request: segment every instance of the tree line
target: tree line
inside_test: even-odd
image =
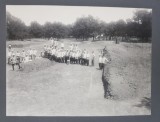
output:
[[[120,20],[113,22],[111,22],[107,23],[92,16],[88,16],[77,18],[77,20],[72,24],[68,25],[64,25],[64,24],[59,22],[55,22],[51,23],[52,22],[47,22],[43,25],[41,25],[37,22],[35,21],[31,22],[30,26],[26,26],[24,22],[18,18],[13,16],[8,12],[6,12],[7,35],[7,40],[22,40],[30,38],[45,38],[49,39],[51,37],[58,39],[65,38],[74,38],[82,40],[89,40],[87,39],[91,38],[94,40],[102,40],[100,39],[106,40],[110,40],[114,39],[121,38],[122,41],[129,41],[134,38],[139,40],[142,41],[147,42],[151,41],[152,23],[152,13],[151,11],[143,10],[136,10],[133,17],[129,19],[125,20]]]

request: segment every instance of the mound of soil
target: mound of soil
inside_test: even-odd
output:
[[[40,58],[36,59],[36,60],[24,63],[21,64],[22,69],[21,67],[20,71],[25,72],[33,72],[37,71],[42,70],[49,67],[54,65],[56,63],[53,61],[48,60],[50,59],[42,58]]]

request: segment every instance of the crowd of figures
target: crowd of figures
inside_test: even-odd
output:
[[[89,66],[90,64],[90,59],[91,61],[91,65],[94,66],[95,54],[93,50],[91,55],[90,53],[89,55],[89,53],[86,49],[80,50],[77,45],[78,44],[72,44],[70,45],[70,49],[65,49],[64,47],[64,43],[62,42],[59,48],[57,45],[44,45],[44,51],[42,53],[42,57],[44,57],[50,59],[51,61],[55,61],[60,63],[73,64],[79,64]]]
[[[11,64],[12,66],[13,71],[16,64],[20,70],[20,67],[21,69],[20,63],[24,63],[35,60],[36,58],[40,56],[40,57],[47,58],[52,61],[58,62],[59,63],[74,64],[78,64],[86,66],[94,66],[95,64],[95,54],[93,50],[90,54],[88,50],[84,49],[80,49],[77,44],[70,44],[69,48],[67,49],[65,49],[65,46],[63,42],[59,42],[55,40],[51,39],[51,44],[49,45],[44,45],[43,50],[39,56],[37,54],[37,50],[35,49],[30,48],[29,50],[24,50],[24,48],[21,52],[17,51],[14,51],[11,47],[11,45],[9,45],[8,50],[8,64]],[[103,69],[104,65],[108,62],[108,60],[104,55],[104,51],[106,50],[106,46],[101,52],[100,50],[99,57],[99,68],[102,69]]]
[[[69,49],[65,49],[65,46],[63,42],[62,41],[59,45],[58,42],[51,39],[51,45],[44,45],[44,51],[40,53],[42,57],[50,59],[51,61],[55,61],[60,63],[73,64],[77,64],[89,66],[94,66],[95,64],[95,54],[93,50],[90,54],[88,50],[84,49],[80,49],[77,44],[70,44]],[[108,62],[108,60],[104,55],[104,50],[106,50],[106,47],[100,52],[99,57],[99,68],[102,69],[103,69],[104,65]]]
[[[8,62],[7,60],[8,64],[12,65],[12,67],[13,71],[16,64],[20,70],[20,67],[21,69],[20,63],[24,63],[35,60],[37,56],[37,50],[35,49],[30,48],[30,49],[25,51],[24,48],[21,52],[17,51],[14,51],[11,47],[11,45],[9,45],[8,50],[8,56],[7,54],[8,58]]]

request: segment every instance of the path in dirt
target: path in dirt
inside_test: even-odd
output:
[[[105,116],[128,115],[136,115],[151,114],[145,107],[140,108],[134,106],[139,103],[139,99],[133,99],[113,100],[104,98],[104,93],[102,81],[101,82],[102,71],[98,69],[98,54],[99,49],[102,49],[106,44],[108,51],[112,53],[114,49],[112,46],[115,45],[111,42],[107,42],[101,41],[103,42],[87,42],[79,43],[79,47],[84,49],[85,48],[90,51],[94,50],[96,55],[96,62],[94,67],[77,65],[75,64],[69,65],[58,63],[53,66],[51,66],[37,72],[32,72],[26,73],[17,71],[15,72],[8,70],[7,91],[7,115],[32,116]],[[112,85],[113,91],[115,94],[117,88],[121,87],[125,85],[120,84],[117,79],[124,78],[117,75],[117,70],[114,70],[115,67],[113,65],[113,69],[111,69],[111,77],[110,81]],[[124,92],[128,92],[128,84],[123,87],[123,90],[119,91],[118,95]],[[111,68],[113,64],[111,62]],[[44,59],[39,59],[40,61]]]

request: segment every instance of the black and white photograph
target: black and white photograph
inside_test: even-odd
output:
[[[124,116],[147,115],[151,115],[151,85],[152,29],[152,9],[146,8],[108,7],[86,6],[73,6],[51,5],[6,5],[6,116]]]

